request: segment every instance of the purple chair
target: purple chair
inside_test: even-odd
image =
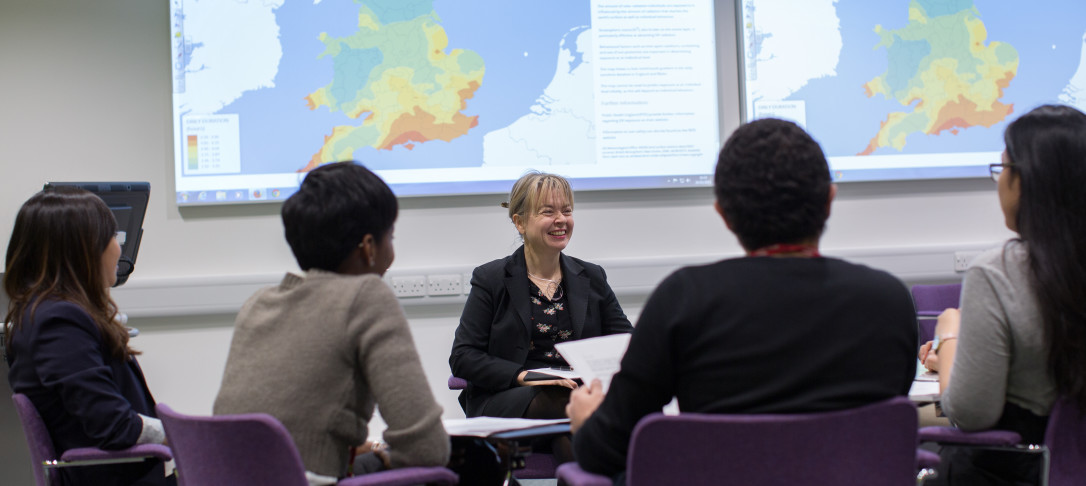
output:
[[[547,479],[556,477],[556,471],[558,463],[553,454],[539,453],[531,453],[525,458],[524,467],[515,471],[514,476],[519,479]],[[450,375],[447,382],[449,390],[462,390],[468,387],[468,383],[465,379]]]
[[[451,390],[462,390],[467,388],[468,383],[465,379],[450,375],[448,379],[448,388]]]
[[[802,414],[707,414],[685,413],[670,417],[656,412],[643,418],[633,430],[627,461],[626,479],[628,486],[668,484],[698,485],[735,484],[755,484],[763,486],[793,486],[835,484],[892,485],[915,485],[917,480],[917,414],[915,406],[904,396],[849,410]],[[558,467],[559,484],[574,486],[610,486],[612,479],[584,472],[575,462]]]
[[[1045,438],[1049,461],[1047,483],[1053,486],[1061,486],[1081,483],[1086,476],[1086,416],[1080,413],[1074,401],[1063,397],[1054,406],[1051,412]]]
[[[180,486],[225,485],[307,486],[305,468],[291,436],[278,420],[269,415],[261,413],[203,417],[189,416],[178,413],[163,404],[158,404],[156,408],[174,452]],[[423,484],[456,485],[458,481],[457,475],[444,467],[409,467],[374,473],[345,479],[338,482],[338,486],[401,486]]]
[[[918,317],[919,331],[919,345],[933,340],[936,321],[936,317],[948,308],[958,308],[960,304],[961,284],[927,285],[914,285],[911,290]]]
[[[167,446],[154,444],[138,445],[124,450],[105,450],[91,447],[75,448],[65,451],[58,457],[55,451],[54,445],[44,423],[34,405],[24,394],[17,393],[12,396],[16,410],[21,422],[34,466],[33,470],[36,486],[59,486],[59,479],[50,472],[57,468],[138,462],[155,459],[165,461],[172,459],[171,451]]]
[[[1014,450],[1026,453],[1042,454],[1041,485],[1061,486],[1080,485],[1086,477],[1086,417],[1080,414],[1074,402],[1066,398],[1060,398],[1053,406],[1046,429],[1044,444],[1022,444],[1020,435],[1012,431],[994,430],[975,432],[965,432],[952,427],[925,427],[919,430],[920,440],[924,442],[934,442],[946,445],[972,446],[995,449]]]

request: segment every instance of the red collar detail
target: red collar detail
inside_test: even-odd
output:
[[[789,256],[813,258],[821,256],[816,246],[809,245],[787,244],[774,244],[749,252],[749,256],[754,257],[779,256]]]

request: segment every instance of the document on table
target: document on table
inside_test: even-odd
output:
[[[559,343],[554,345],[562,356],[583,381],[588,386],[593,379],[600,379],[605,393],[608,389],[612,376],[619,370],[621,360],[629,344],[630,334],[624,333]]]
[[[931,371],[927,370],[922,363],[918,360],[917,365],[917,369],[915,377],[915,381],[921,381],[938,382],[938,373]]]
[[[909,392],[909,399],[915,402],[927,402],[938,401],[940,397],[939,382],[921,381],[914,381]]]
[[[551,420],[493,417],[474,417],[463,419],[444,419],[443,423],[447,433],[451,436],[488,437],[492,434],[516,430],[522,430],[558,424],[568,423],[570,419],[555,419]]]
[[[909,398],[915,402],[923,402],[938,401],[940,396],[940,392],[937,373],[929,371],[922,365],[918,358],[916,372],[914,381],[909,392]]]

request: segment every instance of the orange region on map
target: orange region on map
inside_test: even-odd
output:
[[[858,155],[867,155],[882,147],[904,148],[907,136],[916,133],[935,135],[947,130],[956,135],[958,130],[975,126],[989,127],[1003,120],[1013,112],[1013,104],[1001,103],[1003,93],[1017,73],[1019,58],[1016,50],[1007,43],[991,42],[986,47],[987,31],[971,2],[958,2],[968,6],[952,14],[928,17],[921,1],[913,0],[909,8],[910,23],[903,28],[888,32],[878,25],[875,30],[882,37],[878,47],[886,47],[890,65],[888,71],[863,85],[868,98],[880,94],[907,107],[915,104],[910,111],[891,112],[880,124],[878,132]]]
[[[421,143],[431,140],[442,140],[447,142],[467,132],[467,130],[477,126],[477,116],[468,117],[460,113],[454,114],[452,124],[441,124],[435,123],[434,115],[424,112],[416,107],[415,113],[409,115],[405,114],[392,123],[388,138],[379,145],[379,149],[391,150],[393,146],[406,144],[412,141]]]

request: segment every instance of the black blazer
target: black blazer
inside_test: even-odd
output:
[[[135,358],[117,360],[107,349],[91,316],[80,306],[66,301],[44,300],[34,310],[32,322],[28,320],[12,335],[12,346],[8,349],[9,381],[13,391],[27,395],[41,416],[59,453],[75,447],[99,447],[110,451],[134,446],[142,431],[142,421],[137,414],[155,417],[155,402],[148,389],[142,372]],[[140,484],[173,484],[173,478],[163,478],[161,461],[60,469],[67,485],[128,485],[143,480]]]
[[[470,292],[455,334],[450,361],[453,375],[468,380],[469,386],[461,395],[460,400],[466,411],[483,402],[493,394],[516,386],[516,377],[525,367],[531,335],[529,286],[523,245],[511,255],[477,267],[473,272]],[[560,263],[575,339],[631,332],[632,327],[606,280],[606,274],[600,266],[561,254]]]

